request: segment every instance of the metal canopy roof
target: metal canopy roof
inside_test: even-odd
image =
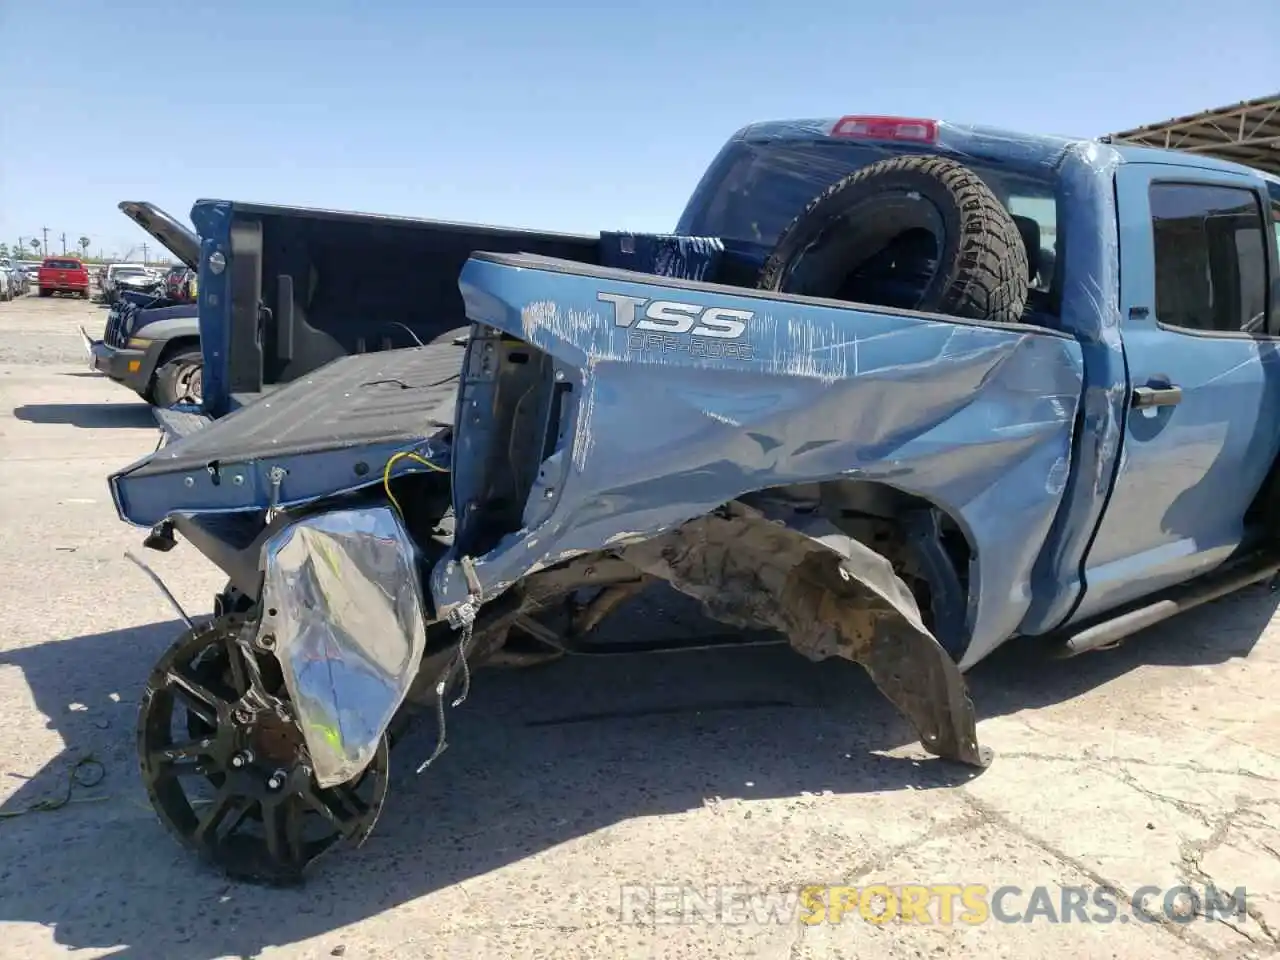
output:
[[[1280,92],[1263,97],[1139,127],[1101,138],[1109,142],[1172,149],[1203,154],[1251,166],[1280,176]]]

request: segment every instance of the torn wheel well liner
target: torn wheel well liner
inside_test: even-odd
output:
[[[757,497],[782,499],[828,518],[838,529],[884,556],[892,563],[895,573],[907,583],[920,606],[924,622],[952,657],[959,659],[967,645],[973,612],[971,600],[979,578],[972,535],[963,519],[928,499],[879,481],[840,479],[770,488],[740,498],[748,502]]]
[[[837,656],[862,664],[877,686],[915,727],[925,750],[936,755],[982,768],[990,762],[990,753],[977,745],[975,715],[956,662],[925,626],[916,599],[889,559],[840,529],[839,525],[797,497],[794,489],[784,488],[730,502],[706,515],[651,538],[599,554],[579,556],[565,564],[529,575],[517,589],[531,596],[545,593],[552,582],[571,590],[578,570],[584,575],[610,555],[696,599],[711,618],[742,629],[769,628],[785,634],[793,647],[815,661]]]

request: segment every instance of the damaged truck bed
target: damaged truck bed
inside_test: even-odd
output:
[[[451,710],[466,700],[476,667],[518,649],[552,656],[581,651],[597,625],[634,595],[665,582],[731,628],[774,630],[806,657],[855,660],[914,727],[926,752],[981,768],[988,763],[962,673],[1013,638],[1034,638],[1071,654],[1102,647],[1174,613],[1275,574],[1280,411],[1279,181],[1208,158],[909,119],[852,117],[748,126],[714,160],[672,236],[614,235],[572,256],[473,251],[457,283],[470,334],[464,340],[344,359],[282,379],[276,389],[111,477],[121,518],[151,529],[148,546],[170,549],[179,533],[229,577],[212,619],[193,624],[153,670],[139,714],[143,783],[168,830],[231,874],[290,881],[334,843],[367,836],[386,794],[388,749],[410,712],[432,712],[438,740],[423,769],[443,754]],[[208,339],[261,380],[254,344],[262,290],[249,282],[237,318]],[[200,297],[223,295],[239,283],[238,248],[205,238]],[[208,805],[177,782],[217,787]]]
[[[381,470],[392,454],[431,436],[451,432],[463,346],[448,342],[417,347],[346,356],[275,390],[269,396],[213,421],[198,431],[167,444],[150,457],[119,474],[112,483],[118,509],[136,523],[152,526],[183,512],[275,510],[383,480]],[[399,472],[415,472],[413,462],[407,462]]]
[[[608,556],[700,600],[710,616],[736,627],[776,629],[815,660],[836,655],[858,661],[916,726],[926,750],[981,766],[972,713],[955,663],[969,638],[1007,635],[1027,608],[1012,603],[1060,504],[1083,377],[1079,347],[1060,332],[920,316],[781,294],[768,295],[525,256],[476,254],[463,272],[461,288],[477,323],[462,380],[459,409],[483,408],[489,428],[460,431],[452,451],[456,562],[437,565],[431,583],[439,617],[491,601],[510,588],[541,600],[550,582],[562,585]],[[520,402],[547,425],[526,447],[528,458],[511,460],[504,454]],[[984,556],[983,590],[967,605],[969,569],[949,559],[947,537]],[[689,334],[635,328],[656,302],[667,317],[694,318]],[[904,577],[933,586],[934,607],[923,616]],[[696,335],[731,316],[741,339]]]

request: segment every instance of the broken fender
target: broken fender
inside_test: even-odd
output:
[[[960,668],[967,669],[1016,632],[1033,594],[1032,572],[1064,496],[1082,382],[1080,347],[1066,335],[1032,326],[1006,326],[591,267],[531,256],[475,254],[460,280],[473,330],[463,371],[451,461],[457,534],[453,553],[431,571],[431,593],[440,618],[472,600],[487,603],[531,574],[584,554],[621,548],[665,534],[728,503],[774,488],[833,482],[894,491],[928,503],[953,520],[968,542],[967,596],[961,600]],[[635,328],[662,321],[673,331],[662,335]],[[733,338],[696,334],[701,327]]]
[[[785,634],[794,648],[815,661],[837,655],[862,664],[878,688],[915,727],[923,747],[934,755],[980,767],[990,764],[991,752],[977,744],[975,713],[959,669],[923,624],[914,596],[884,557],[844,533],[820,515],[799,512],[785,502],[765,501],[750,505],[737,501],[654,539],[625,548],[620,554],[626,561],[700,601],[708,614],[721,622],[746,629],[773,628]]]

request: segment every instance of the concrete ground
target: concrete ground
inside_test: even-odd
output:
[[[149,668],[178,632],[173,611],[122,552],[140,548],[140,532],[116,520],[104,476],[154,448],[157,437],[147,410],[129,392],[85,371],[76,324],[100,331],[106,311],[92,303],[28,298],[0,306],[0,946],[0,956],[31,960],[62,955],[198,960],[239,956],[383,958],[461,957],[886,958],[949,956],[1100,958],[1264,957],[1276,953],[1280,926],[1280,643],[1273,625],[1278,595],[1256,588],[1150,630],[1116,650],[1058,663],[1025,649],[1007,651],[969,675],[983,741],[997,752],[993,766],[976,778],[927,757],[855,666],[809,663],[784,649],[569,661],[533,671],[481,673],[469,701],[450,717],[450,750],[421,778],[412,772],[435,740],[428,722],[398,749],[388,807],[368,844],[325,861],[303,890],[269,890],[233,884],[197,864],[167,836],[148,809],[133,760],[136,701]],[[992,916],[984,923],[868,923],[854,905],[839,923],[799,924],[786,899],[805,884],[866,885],[985,884]],[[1114,888],[1122,899],[1151,887],[1157,914],[1166,890],[1245,887],[1245,914],[1147,924],[1122,905],[1111,922],[1049,922],[1069,888]],[[189,547],[147,556],[189,610],[204,612],[221,577]],[[64,797],[73,763],[95,757],[64,806],[31,810],[32,803]],[[758,911],[773,902],[783,921]],[[924,918],[942,919],[938,899]]]

